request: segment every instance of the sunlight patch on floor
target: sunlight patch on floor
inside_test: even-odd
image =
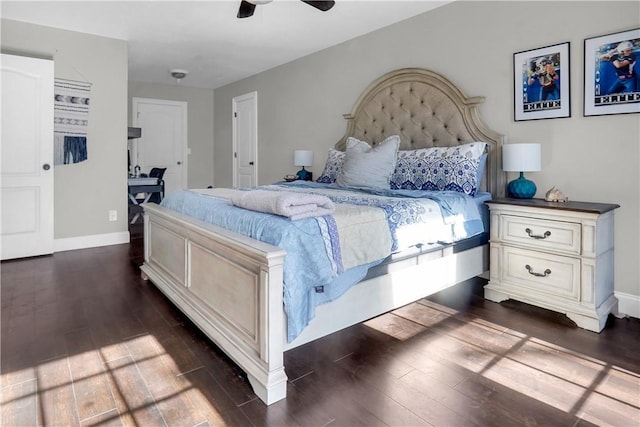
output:
[[[34,407],[26,413],[33,413],[33,425],[99,425],[105,422],[120,422],[133,425],[146,425],[150,422],[159,422],[171,425],[178,420],[194,425],[208,421],[223,425],[224,419],[207,398],[188,378],[202,367],[192,367],[182,373],[181,360],[175,360],[155,336],[149,334],[137,336],[125,341],[42,362],[36,367],[8,373],[2,375],[2,425],[13,425],[24,424],[25,419],[12,419],[13,414],[25,414],[25,408]]]
[[[429,301],[420,301],[366,322],[366,326],[402,341],[414,339],[424,344],[426,352],[440,352],[444,363],[452,363],[521,394],[595,424],[625,425],[631,420],[640,420],[640,374],[607,364],[589,356],[501,326],[451,309]],[[635,401],[627,396],[636,396]]]

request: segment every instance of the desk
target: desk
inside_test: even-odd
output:
[[[163,196],[164,188],[163,183],[159,182],[157,178],[128,178],[128,196],[133,205],[138,206],[142,203],[147,203],[153,193],[160,193],[162,198]],[[144,199],[140,204],[135,196],[140,193],[144,194]],[[140,216],[140,213],[136,213],[130,223],[134,224]]]

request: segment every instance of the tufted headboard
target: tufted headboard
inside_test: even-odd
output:
[[[484,101],[484,97],[467,97],[454,85],[441,75],[425,69],[415,68],[403,68],[386,74],[370,84],[356,102],[351,113],[343,115],[348,122],[345,136],[335,145],[336,149],[344,150],[346,146],[346,139],[351,136],[375,146],[389,136],[398,134],[401,138],[400,150],[405,150],[438,146],[453,146],[475,141],[483,141],[488,143],[488,155],[482,189],[490,192],[496,197],[504,196],[506,176],[501,169],[501,151],[503,136],[485,126],[480,119],[477,106]]]

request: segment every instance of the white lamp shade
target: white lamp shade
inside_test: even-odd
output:
[[[506,144],[502,146],[503,162],[503,170],[509,172],[518,172],[541,171],[541,153],[540,144],[534,143],[523,143],[521,144]]]
[[[314,155],[313,151],[307,150],[295,150],[294,155],[294,166],[311,166],[313,163]]]

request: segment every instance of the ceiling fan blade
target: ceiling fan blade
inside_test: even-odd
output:
[[[249,1],[242,0],[238,11],[237,18],[242,18],[251,17],[254,13],[256,6],[257,5],[247,2]]]
[[[322,11],[327,11],[332,8],[335,4],[335,1],[325,1],[305,0],[301,0],[301,1]]]

